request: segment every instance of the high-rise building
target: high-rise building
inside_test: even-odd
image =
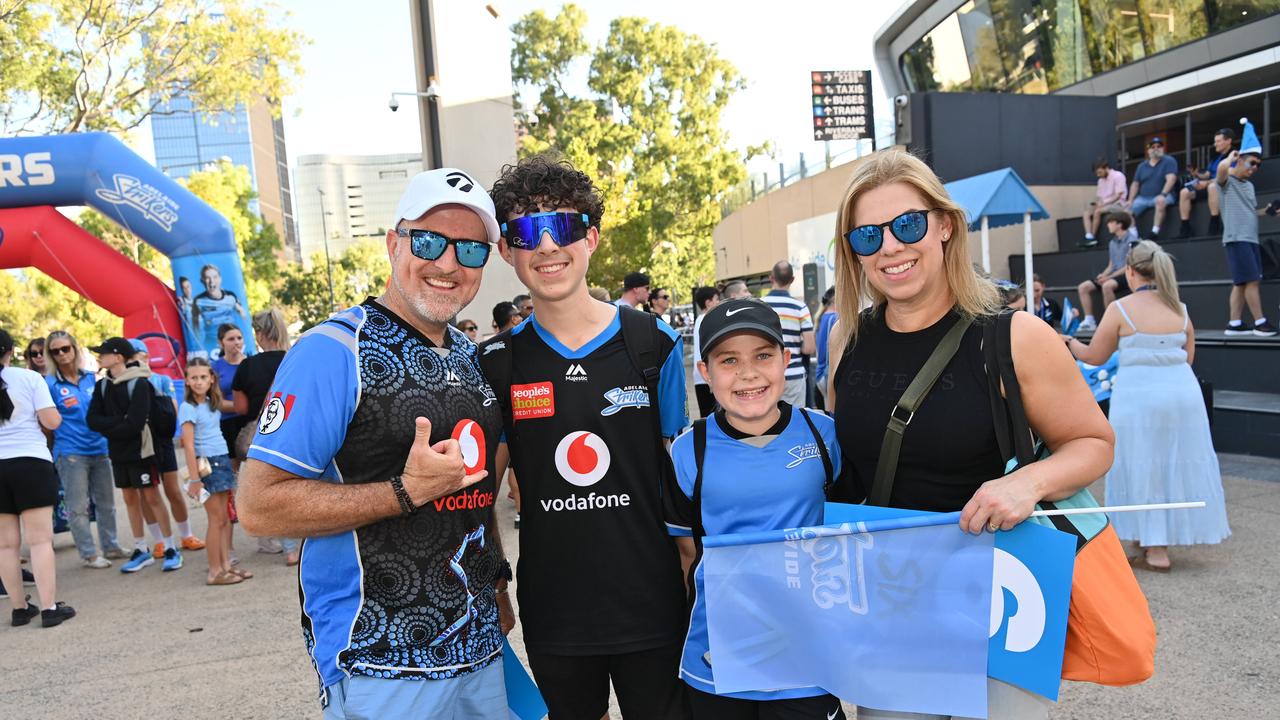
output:
[[[281,239],[285,258],[292,261],[299,260],[299,245],[295,224],[283,124],[280,118],[273,116],[271,104],[260,98],[249,107],[237,106],[232,112],[206,113],[196,110],[188,97],[178,96],[158,108],[151,121],[156,163],[161,171],[173,178],[183,178],[223,158],[248,169],[258,199],[254,208],[264,220],[274,226]]]
[[[301,259],[309,267],[315,253],[325,253],[325,233],[328,233],[328,252],[334,261],[352,244],[366,238],[381,238],[396,223],[395,208],[411,177],[422,171],[422,153],[359,156],[319,154],[299,156],[295,170]]]

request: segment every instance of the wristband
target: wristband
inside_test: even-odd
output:
[[[500,581],[504,580],[508,582],[513,581],[514,577],[511,564],[505,560],[499,565],[496,575],[496,580]]]
[[[391,486],[401,507],[402,514],[407,515],[414,513],[417,509],[403,485],[401,476],[397,475],[390,479]]]

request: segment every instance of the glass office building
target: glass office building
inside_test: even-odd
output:
[[[912,44],[897,59],[908,91],[1050,93],[1183,45],[1280,12],[1280,0],[968,0]]]

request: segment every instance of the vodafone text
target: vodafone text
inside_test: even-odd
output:
[[[439,498],[433,501],[437,512],[449,511],[451,512],[465,510],[481,509],[491,506],[494,501],[494,493],[474,490],[470,492]]]
[[[602,509],[618,507],[628,507],[630,503],[630,496],[625,493],[620,494],[600,495],[592,492],[587,495],[580,497],[575,494],[571,494],[566,498],[544,499],[540,501],[544,511],[551,512]]]

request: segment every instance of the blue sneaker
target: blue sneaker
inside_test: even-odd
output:
[[[167,548],[164,553],[164,558],[162,568],[164,572],[174,571],[180,569],[183,565],[182,555],[175,548]]]
[[[154,561],[149,550],[135,549],[129,560],[121,566],[121,573],[134,573],[154,563]]]

